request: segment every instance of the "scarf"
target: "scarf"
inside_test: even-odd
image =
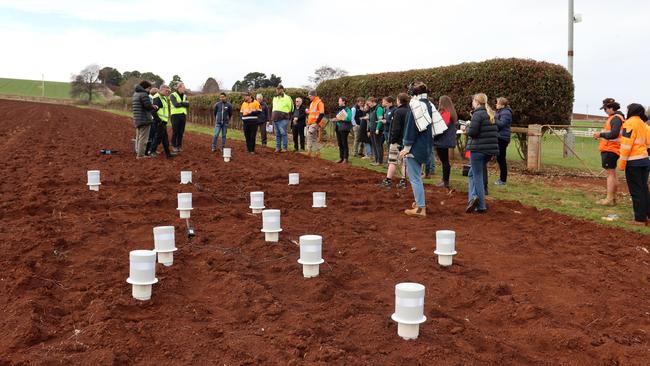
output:
[[[419,132],[426,130],[429,125],[432,125],[432,137],[443,133],[448,128],[442,117],[434,105],[428,101],[428,95],[424,93],[411,98],[409,105],[410,108],[414,117],[416,126]],[[428,111],[428,104],[431,104],[432,112],[430,115]]]

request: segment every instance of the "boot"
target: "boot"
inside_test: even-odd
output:
[[[407,185],[406,179],[403,178],[398,182],[397,187],[399,189],[404,189],[408,186]]]
[[[378,185],[379,187],[386,188],[391,188],[392,186],[392,182],[390,178],[384,178]]]
[[[410,209],[406,209],[404,212],[406,215],[415,217],[419,217],[423,218],[426,217],[426,207],[417,207]]]

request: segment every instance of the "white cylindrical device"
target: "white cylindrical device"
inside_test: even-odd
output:
[[[279,232],[282,231],[280,222],[280,218],[281,212],[277,209],[267,209],[262,211],[263,227],[261,231],[265,233],[265,241],[270,242],[279,242]]]
[[[416,339],[419,334],[419,325],[427,320],[424,314],[424,304],[425,286],[417,283],[400,283],[395,286],[395,312],[391,317],[394,321],[398,322],[398,335],[406,340]]]
[[[192,207],[192,193],[178,193],[178,206],[177,210],[179,210],[181,220],[182,219],[190,218],[190,213],[193,208]]]
[[[132,284],[132,294],[135,299],[144,301],[151,299],[152,289],[152,284],[158,283],[158,279],[155,276],[155,270],[156,252],[148,250],[135,250],[130,252],[129,256],[130,260],[130,273],[126,283]]]
[[[230,161],[232,156],[232,152],[231,148],[224,148],[223,151],[223,157],[225,162],[229,162]]]
[[[450,230],[437,230],[436,233],[436,249],[434,252],[438,257],[438,261],[439,265],[444,266],[451,266],[453,262],[453,256],[457,254],[455,247],[455,232]]]
[[[265,207],[264,204],[264,192],[258,191],[256,192],[251,192],[250,195],[250,201],[251,203],[249,207],[252,211],[253,214],[260,214]]]
[[[175,243],[175,230],[174,226],[160,226],[153,228],[154,240],[154,250],[157,254],[158,262],[166,266],[171,266],[173,263],[173,252],[177,250]]]
[[[100,171],[98,170],[91,170],[87,171],[87,178],[88,180],[87,184],[90,190],[98,191],[100,187],[101,183],[100,176]]]
[[[326,192],[313,192],[313,208],[323,208],[327,207],[326,204]]]
[[[299,183],[299,173],[289,173],[289,185],[298,185]]]
[[[297,262],[303,265],[303,276],[306,278],[317,277],[319,274],[319,267],[324,261],[322,258],[322,236],[316,235],[302,235],[299,240],[300,248],[300,257]]]
[[[181,184],[188,184],[192,182],[192,171],[181,171]]]

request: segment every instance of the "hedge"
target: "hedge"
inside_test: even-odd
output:
[[[531,60],[510,58],[512,59],[494,59],[481,62],[474,62],[436,68],[343,77],[322,82],[317,89],[318,93],[325,102],[327,111],[331,114],[337,105],[338,96],[345,96],[351,101],[360,96],[370,96],[381,97],[406,92],[406,86],[413,81],[418,80],[425,82],[429,89],[429,96],[436,104],[440,96],[446,94],[452,98],[460,118],[469,119],[472,95],[482,92],[487,94],[493,108],[497,97],[507,97],[513,112],[513,124],[520,126],[537,123],[548,124],[570,124],[574,98],[574,86],[571,76],[565,68],[559,65]]]

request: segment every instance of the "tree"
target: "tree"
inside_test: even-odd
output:
[[[141,74],[139,71],[135,70],[133,71],[125,71],[122,75],[122,79],[125,80],[129,79],[131,77],[141,78]]]
[[[108,86],[119,86],[122,81],[122,75],[117,69],[110,67],[105,67],[99,70],[99,75],[98,77],[102,84]]]
[[[282,79],[274,74],[271,74],[271,75],[267,81],[267,82],[265,87],[276,87],[282,83]]]
[[[202,92],[205,93],[217,93],[220,91],[219,84],[216,80],[215,78],[209,77],[205,82],[202,87]]]
[[[134,92],[135,88],[136,85],[140,83],[143,79],[136,77],[131,77],[123,81],[118,90],[117,94],[124,98],[130,97]]]
[[[87,95],[88,103],[92,102],[92,97],[96,90],[98,90],[101,86],[98,79],[100,70],[99,66],[95,64],[91,64],[86,67],[78,74],[72,76],[70,95],[74,98]]]
[[[320,67],[314,71],[314,76],[309,76],[309,81],[312,82],[314,88],[318,86],[322,82],[326,80],[336,79],[348,75],[348,72],[340,68],[333,68],[327,65],[325,65]]]
[[[169,84],[170,88],[174,90],[175,90],[179,83],[182,83],[182,80],[180,76],[178,75],[173,75],[172,80]]]
[[[267,78],[265,73],[257,72],[250,72],[244,76],[243,80],[236,81],[232,88],[233,91],[249,91],[261,88],[265,88],[278,86],[282,81],[281,77],[271,74],[271,78]]]
[[[141,75],[141,79],[146,80],[152,83],[153,86],[159,87],[164,83],[164,79],[163,79],[158,75],[151,72],[146,72]]]

